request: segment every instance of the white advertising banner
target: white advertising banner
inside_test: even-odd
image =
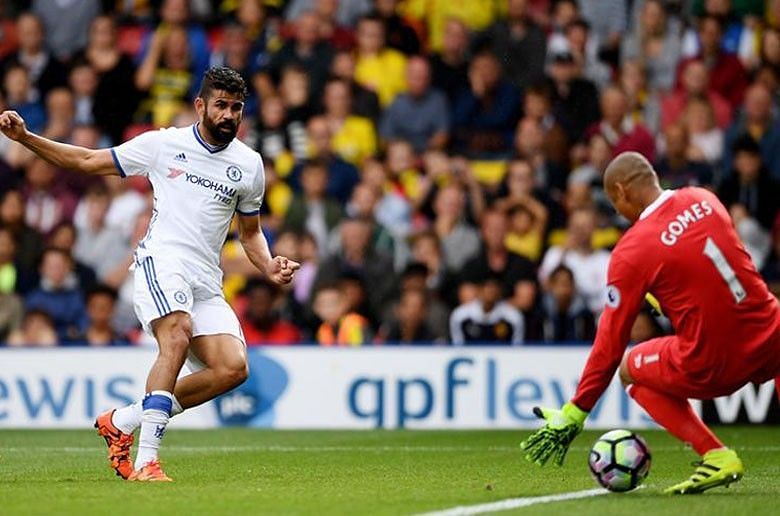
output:
[[[188,411],[174,419],[176,426],[201,428],[230,425],[276,428],[401,428],[438,429],[477,428],[531,428],[540,425],[531,411],[535,405],[558,407],[572,396],[588,352],[588,347],[456,348],[387,347],[358,349],[324,349],[313,347],[251,349],[250,354],[250,377],[241,387],[199,408]],[[156,354],[148,349],[123,349],[109,350],[0,350],[0,427],[75,428],[90,426],[98,412],[127,403],[142,396],[147,372]],[[592,412],[587,425],[592,428],[647,427],[654,425],[615,380]],[[775,398],[772,382],[759,387],[747,386],[735,395],[715,401],[719,422],[733,422],[741,412],[752,422],[765,421]]]

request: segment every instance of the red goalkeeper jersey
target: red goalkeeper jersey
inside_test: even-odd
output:
[[[641,214],[640,218],[623,236],[612,254],[608,271],[608,300],[598,326],[597,335],[573,401],[578,407],[590,411],[611,381],[628,344],[631,329],[648,291],[655,296],[675,329],[679,347],[672,358],[679,370],[689,372],[702,382],[715,381],[731,360],[766,360],[762,346],[779,329],[780,309],[740,241],[727,210],[710,191],[699,188],[685,188],[675,191],[666,191]]]

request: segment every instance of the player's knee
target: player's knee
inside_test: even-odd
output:
[[[226,389],[226,391],[241,384],[247,379],[249,372],[247,361],[236,362],[231,364],[228,364],[219,370],[219,375],[221,378]]]
[[[619,369],[619,377],[624,387],[633,384],[633,379],[630,374],[628,366],[628,352],[623,357],[620,364]]]
[[[171,355],[176,357],[180,357],[186,355],[188,349],[192,338],[192,325],[188,314],[180,313],[175,313],[168,316],[171,319],[167,319],[157,329],[156,335],[160,346],[160,353],[163,355]]]

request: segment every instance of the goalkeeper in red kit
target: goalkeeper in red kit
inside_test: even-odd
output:
[[[630,395],[654,420],[683,442],[689,443],[702,458],[690,478],[665,490],[675,494],[697,493],[741,479],[744,468],[735,451],[726,447],[694,412],[687,398],[708,399],[733,393],[748,382],[761,383],[773,379],[780,395],[780,307],[769,291],[739,239],[726,209],[710,191],[700,188],[662,190],[651,164],[638,153],[626,152],[613,159],[604,174],[604,188],[616,210],[633,223],[613,251],[608,270],[608,299],[598,326],[596,338],[574,397],[559,410],[535,408],[535,413],[547,423],[521,444],[528,459],[542,465],[552,458],[560,466],[573,439],[583,428],[584,420],[611,381],[616,370]],[[630,330],[648,292],[656,298],[677,334],[645,341],[626,351]]]

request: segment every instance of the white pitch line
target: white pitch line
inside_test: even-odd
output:
[[[467,506],[460,506],[448,509],[420,514],[419,516],[468,516],[503,511],[535,505],[580,499],[604,495],[610,493],[606,489],[594,489],[550,495],[532,497],[512,498],[489,503]]]
[[[394,453],[440,453],[463,452],[495,452],[508,453],[521,452],[519,446],[491,446],[487,447],[465,446],[365,446],[287,446],[283,445],[203,446],[168,445],[163,448],[167,451],[186,453],[233,453],[256,452],[289,453],[301,452],[322,453],[339,452]],[[93,447],[52,446],[42,447],[6,447],[0,446],[0,453],[58,452],[67,453],[86,453],[90,454],[101,449],[101,445],[97,444]],[[737,446],[736,451],[752,451],[775,452],[780,451],[780,446]],[[681,446],[651,447],[651,451],[677,451],[684,450]],[[588,451],[589,447],[575,446],[569,449],[575,452]]]

